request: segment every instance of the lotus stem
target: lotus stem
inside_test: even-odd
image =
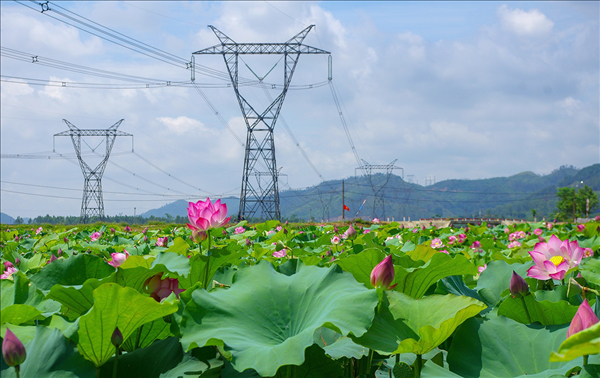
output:
[[[118,361],[119,353],[119,349],[118,347],[115,356],[115,361],[113,367],[113,378],[117,378],[117,373]]]
[[[20,378],[20,365],[15,365],[14,368],[15,368],[16,376],[18,378]],[[586,355],[585,357],[587,357]]]
[[[418,354],[417,353],[415,361],[413,365],[413,373],[414,373],[413,377],[416,378],[420,378],[421,375],[422,365],[423,364],[422,355]]]
[[[588,359],[589,355],[583,355],[583,366],[589,365],[588,364]]]
[[[210,228],[207,232],[208,247],[207,250],[207,259],[205,275],[205,290],[208,290],[209,282],[209,277],[208,277],[210,269],[209,270],[210,262],[210,247],[211,241],[210,232]]]
[[[523,304],[528,321],[529,325],[532,322],[531,319],[529,312],[527,308],[527,303],[526,305],[525,297],[521,296],[521,300]]]

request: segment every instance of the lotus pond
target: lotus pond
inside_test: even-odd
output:
[[[600,305],[597,300],[600,287],[600,221],[580,225],[535,223],[489,227],[485,223],[464,228],[406,227],[398,222],[362,225],[288,225],[270,221],[252,226],[244,222],[208,228],[201,236],[184,227],[147,230],[116,226],[82,226],[75,228],[5,228],[2,232],[1,335],[6,342],[8,331],[24,345],[27,358],[15,368],[8,357],[2,357],[1,377],[189,377],[526,377],[597,377],[600,373]]]

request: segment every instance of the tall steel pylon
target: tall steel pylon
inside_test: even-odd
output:
[[[278,183],[278,171],[276,161],[273,131],[298,61],[301,54],[330,54],[330,52],[302,44],[305,38],[314,25],[311,25],[284,43],[237,43],[213,26],[209,26],[222,44],[213,46],[193,53],[195,55],[218,54],[222,55],[228,70],[234,91],[247,127],[247,134],[238,219],[249,219],[257,215],[269,219],[281,219]],[[284,55],[284,78],[281,92],[262,113],[258,111],[239,93],[238,72],[238,65],[239,55],[267,55],[275,54]],[[256,166],[260,159],[266,167],[268,172],[259,172]],[[261,185],[260,178],[268,177],[267,185]]]
[[[81,223],[87,223],[92,217],[96,216],[103,221],[105,216],[104,209],[101,180],[113,146],[117,136],[131,136],[133,145],[133,135],[125,132],[117,131],[117,129],[124,119],[122,119],[107,129],[80,129],[75,126],[65,119],[62,120],[68,125],[69,130],[54,135],[54,137],[59,136],[70,136],[74,146],[84,177],[84,183],[83,196],[81,208]],[[81,152],[81,147],[82,137],[101,136],[105,138],[106,149],[101,161],[95,168],[91,168],[83,159]],[[101,143],[94,148],[89,147],[94,153]]]
[[[374,198],[373,207],[373,218],[385,219],[385,200],[384,195],[387,184],[394,169],[398,169],[402,170],[402,180],[404,177],[404,173],[403,168],[394,166],[397,159],[386,165],[372,165],[362,159],[363,164],[355,169],[355,176],[356,174],[356,170],[362,170],[364,174],[368,177],[370,185],[373,191]],[[385,173],[385,178],[382,184],[377,185],[373,180],[373,170],[383,170]]]

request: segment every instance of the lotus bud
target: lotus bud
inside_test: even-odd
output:
[[[227,233],[225,229],[224,228],[222,232],[223,236],[227,236]]]
[[[578,224],[580,225],[577,225],[577,228],[578,232],[582,232],[585,231],[586,226],[582,224]]]
[[[111,342],[117,349],[123,342],[123,336],[121,332],[118,327],[116,327],[111,337]]]
[[[513,298],[519,298],[528,294],[529,292],[529,287],[526,281],[519,275],[514,271],[511,279],[509,289],[510,287],[510,292]]]
[[[197,243],[201,243],[203,241],[207,239],[208,235],[206,231],[202,231],[198,229],[194,229],[192,232],[192,236],[193,240]]]
[[[591,308],[586,298],[580,306],[571,323],[567,332],[567,338],[581,331],[586,329],[599,322],[599,320]]]
[[[344,238],[347,239],[353,239],[356,237],[357,233],[355,229],[354,229],[352,225],[349,226],[349,227],[343,235]]]
[[[15,264],[18,265],[20,265],[21,261],[19,258],[16,258],[15,260]]]
[[[62,254],[63,252],[61,248],[59,248],[57,252],[57,256],[63,255]]]
[[[388,289],[393,281],[394,277],[394,269],[391,255],[389,255],[371,271],[370,280],[372,286],[376,288],[381,287],[384,289]]]
[[[131,230],[130,226],[126,225],[128,226],[125,226],[124,231],[127,232],[131,232]]]
[[[111,227],[110,231],[113,235],[115,233],[115,229]]]
[[[287,234],[288,232],[287,228],[284,228],[283,231],[284,234]]]
[[[64,243],[68,243],[69,239],[66,237],[63,238]]]
[[[147,235],[144,235],[143,241],[146,242],[148,241],[148,239]]]
[[[247,237],[245,243],[246,247],[249,247],[254,243],[248,238]]]
[[[26,351],[24,345],[11,330],[7,328],[5,336],[3,340],[2,347],[2,351],[3,357],[7,365],[16,367],[20,365],[25,361],[26,357]]]
[[[146,234],[148,230],[148,226],[147,228],[146,226],[142,232],[144,234]]]
[[[280,251],[284,249],[285,249],[285,245],[281,242],[283,241],[279,241],[277,242],[275,247],[276,251]]]
[[[57,260],[56,256],[53,254],[51,254],[51,257],[49,261],[48,262],[48,263],[52,263],[53,261]]]
[[[332,250],[330,248],[326,253],[327,256],[332,256],[333,254]]]
[[[339,233],[338,227],[335,225],[334,226],[334,231],[335,233]]]

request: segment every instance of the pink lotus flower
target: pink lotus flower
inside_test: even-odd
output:
[[[599,322],[599,320],[591,308],[586,298],[583,303],[581,304],[572,321],[567,332],[567,338],[568,338],[577,333],[586,329]]]
[[[26,351],[24,345],[11,330],[7,328],[2,344],[2,354],[5,361],[7,365],[12,366],[18,366],[22,364],[26,358]]]
[[[130,255],[129,254],[125,249],[122,253],[111,253],[112,261],[108,263],[110,265],[116,268],[123,264]]]
[[[157,301],[159,302],[168,297],[172,292],[175,293],[176,297],[179,298],[179,294],[185,290],[178,288],[179,284],[177,278],[169,278],[161,279],[162,273],[158,274],[153,276],[146,280],[144,284],[144,291]]]
[[[207,231],[212,228],[216,228],[228,223],[231,217],[227,217],[227,204],[222,204],[220,199],[213,204],[208,197],[206,201],[199,201],[195,203],[190,202],[188,208],[188,216],[190,223],[186,223],[189,229],[194,230]]]
[[[577,225],[577,228],[578,232],[583,232],[585,230],[586,226],[584,224],[581,224]]]
[[[131,232],[131,227],[127,225],[126,227],[125,225],[124,231],[127,232]]]
[[[518,241],[514,241],[510,243],[509,243],[507,247],[510,249],[514,248],[521,247],[521,243]]]
[[[4,272],[0,275],[0,279],[9,279],[12,275],[12,274],[17,272],[18,271],[11,262],[7,261],[5,261],[4,264]]]
[[[458,243],[460,244],[464,243],[464,242],[467,238],[468,237],[464,234],[459,234],[459,238]]]
[[[51,257],[49,261],[47,261],[47,264],[49,264],[55,261],[56,259],[57,261],[57,257],[53,254],[51,254]]]
[[[600,215],[598,215],[595,217],[595,221],[598,221],[596,222],[600,221]]]
[[[155,245],[161,247],[167,247],[168,243],[168,237],[166,236],[164,237],[158,237]]]
[[[512,241],[525,238],[526,236],[527,235],[523,232],[525,231],[517,231],[515,232],[510,234],[509,237],[509,241]]]
[[[546,227],[547,227],[548,230],[552,230],[553,228],[553,224],[551,223],[547,223]]]
[[[471,246],[472,249],[477,249],[481,247],[481,245],[480,241],[476,241],[478,240],[474,241],[472,245]]]
[[[96,231],[97,232],[92,233],[90,236],[91,241],[94,242],[92,241],[96,241],[103,235],[100,232]]]
[[[434,238],[431,243],[431,247],[436,249],[444,246],[440,238]]]
[[[585,248],[583,253],[583,257],[585,258],[589,257],[593,257],[594,253],[592,249],[590,248]]]
[[[446,250],[444,249],[439,252],[441,252],[447,254],[448,254],[450,253]]]
[[[504,231],[506,234],[510,233],[510,229],[507,227],[505,227]]]
[[[331,239],[331,243],[333,244],[337,244],[336,245],[340,243],[340,239],[337,235],[335,236]]]
[[[480,274],[487,268],[487,264],[484,264],[484,266],[479,266],[478,269],[479,274]]]
[[[452,235],[448,237],[448,243],[449,245],[453,245],[457,240],[456,236]]]
[[[282,226],[277,226],[276,229],[277,233],[278,232],[282,230]]]
[[[39,227],[36,231],[36,235],[38,235],[42,233],[43,232],[43,228],[41,227]]]
[[[146,234],[148,230],[148,227],[145,227],[142,232],[144,234]]]
[[[528,276],[541,280],[554,279],[559,280],[563,279],[569,269],[572,269],[580,264],[584,250],[579,246],[577,241],[569,242],[569,240],[562,241],[553,234],[547,243],[536,243],[534,250],[529,252],[536,265],[531,267],[528,271]]]
[[[287,249],[281,249],[281,250],[273,252],[273,257],[280,258],[282,258],[286,256],[287,255],[286,250]]]
[[[115,229],[111,227],[110,230],[110,231],[113,235],[115,233]]]
[[[384,290],[390,288],[390,284],[394,281],[394,274],[395,274],[391,255],[388,255],[385,259],[374,268],[371,273],[370,278],[371,285],[376,288],[381,286]]]
[[[538,236],[542,235],[543,231],[539,228],[538,228],[536,229],[535,229],[533,233]]]
[[[380,222],[380,219],[377,218],[373,218],[372,223],[377,224],[381,223]]]
[[[345,239],[353,239],[356,237],[357,233],[353,226],[351,224],[348,229],[342,234],[342,238]]]
[[[416,228],[412,230],[413,233],[417,233],[420,231],[418,230],[420,229]]]
[[[242,226],[238,226],[240,227],[236,227],[234,231],[234,234],[243,234],[245,232],[245,228]]]

